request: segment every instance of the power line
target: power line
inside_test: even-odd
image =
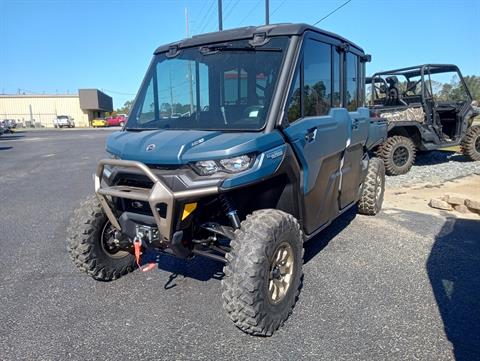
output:
[[[276,13],[279,9],[280,8],[285,4],[286,0],[284,0],[271,12],[270,16],[271,16]]]
[[[327,18],[331,15],[333,14],[352,1],[353,0],[349,0],[343,3],[343,4],[336,8],[325,16],[313,24],[314,25],[316,25]]]
[[[206,20],[199,32],[200,33],[202,33],[206,26],[211,22],[211,17],[209,20],[208,17],[212,9],[215,2],[215,0],[212,0],[210,6],[207,11],[207,12],[204,17],[204,19],[202,19],[202,23]]]
[[[261,2],[263,0],[259,0],[244,18],[240,21],[240,25],[242,25],[244,22],[253,12],[258,6]]]
[[[239,0],[237,0],[233,5],[233,3],[232,1],[233,6],[229,9],[228,13],[226,13],[224,20],[225,22],[232,13],[235,8],[239,3]]]
[[[104,88],[101,89],[110,93],[121,95],[125,95],[134,96],[137,95],[133,93],[129,93],[119,92],[115,91]]]

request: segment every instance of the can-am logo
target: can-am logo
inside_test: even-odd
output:
[[[152,151],[156,148],[155,144],[150,144],[146,147],[146,151],[148,152]]]

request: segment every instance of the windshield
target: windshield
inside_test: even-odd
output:
[[[177,56],[168,58],[164,53],[156,55],[134,105],[127,124],[127,130],[158,129],[238,130],[261,130],[264,126],[286,47],[288,43],[288,37],[275,37],[263,46],[253,48],[246,40],[182,49]]]

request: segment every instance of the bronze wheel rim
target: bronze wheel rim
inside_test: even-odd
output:
[[[291,285],[293,276],[294,259],[293,248],[286,242],[282,242],[276,249],[270,262],[268,286],[268,295],[271,303],[276,304],[282,301],[285,297]]]

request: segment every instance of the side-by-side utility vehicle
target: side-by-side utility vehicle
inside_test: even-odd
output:
[[[475,161],[480,160],[480,125],[472,125],[474,117],[480,114],[477,102],[473,99],[458,67],[454,65],[438,65],[427,64],[377,73],[367,79],[366,83],[370,93],[370,108],[374,116],[383,117],[388,120],[388,139],[376,151],[377,156],[384,160],[387,175],[400,175],[408,172],[414,163],[417,150],[428,151],[446,147],[461,145],[462,152],[469,159]]]
[[[100,161],[95,176],[95,197],[88,200],[76,211],[69,232],[69,252],[76,266],[98,280],[114,280],[138,267],[144,270],[151,267],[146,256],[162,252],[188,259],[198,254],[224,263],[223,292],[224,308],[234,323],[245,332],[256,335],[270,335],[284,323],[291,313],[299,294],[302,281],[303,244],[327,226],[338,216],[355,205],[362,214],[374,215],[381,209],[384,191],[384,168],[382,160],[369,157],[369,151],[387,138],[386,123],[383,119],[371,119],[369,109],[364,106],[364,68],[369,58],[360,47],[341,37],[304,24],[284,24],[258,27],[248,27],[197,36],[158,48],[123,129],[109,136],[105,147],[111,158]]]

